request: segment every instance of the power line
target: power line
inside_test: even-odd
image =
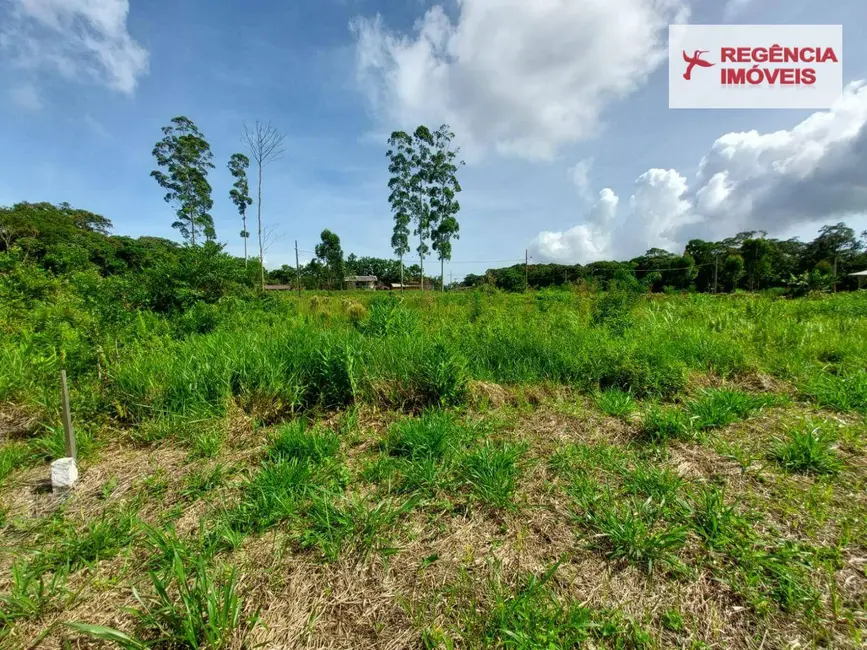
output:
[[[455,264],[505,264],[509,263],[516,264],[526,261],[524,258],[511,258],[513,259],[489,260],[447,260],[446,263],[450,265]],[[712,265],[716,262],[707,262],[709,263],[697,264],[691,266],[660,268],[640,268],[628,269],[635,272],[672,271],[687,270],[693,268],[699,268]],[[417,258],[403,258],[404,263],[419,263],[422,261]],[[298,248],[298,253],[308,253],[314,256],[314,260],[317,252]],[[552,262],[548,264],[554,264],[560,266],[588,266],[590,265],[570,264],[561,264]],[[542,264],[535,264],[532,266],[539,266]],[[595,273],[597,269],[591,271]],[[383,259],[391,259],[389,258],[380,258]]]

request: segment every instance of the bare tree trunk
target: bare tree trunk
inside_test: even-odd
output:
[[[441,291],[444,292],[444,258],[441,258]]]
[[[252,130],[245,123],[242,139],[251,155],[258,165],[258,177],[257,210],[261,287],[264,292],[265,282],[264,257],[265,250],[263,237],[262,216],[262,186],[263,168],[271,162],[282,157],[284,151],[283,146],[285,137],[269,123],[263,123],[257,120]]]
[[[401,292],[405,291],[404,290],[404,268],[402,254],[400,257],[400,272]]]
[[[420,266],[421,270],[420,287],[421,291],[425,290],[424,289],[424,272],[423,261],[424,255],[420,252]],[[423,230],[420,227],[420,250],[421,250],[424,244]]]
[[[242,226],[244,234],[244,249],[245,265],[246,269],[248,265],[248,233],[246,227],[246,207],[242,215]]]
[[[257,203],[258,225],[259,255],[260,260],[261,288],[264,293],[265,282],[264,265],[264,251],[262,233],[262,220],[261,216],[262,194],[262,164],[259,162],[258,169],[258,199]]]
[[[197,246],[196,245],[195,222],[195,215],[193,210],[191,209],[190,215],[191,231],[191,242],[193,247]]]

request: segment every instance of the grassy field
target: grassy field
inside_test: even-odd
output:
[[[451,294],[278,296],[257,302],[225,300],[170,319],[147,313],[126,316],[72,300],[3,313],[0,361],[0,647],[313,648],[859,648],[867,639],[867,295],[849,294],[792,300],[748,295],[639,296],[558,292],[512,295],[476,292]],[[46,489],[47,461],[64,454],[56,385],[59,368],[68,370],[82,478],[75,491],[59,500]]]

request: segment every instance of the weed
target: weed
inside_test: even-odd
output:
[[[807,424],[799,428],[795,428],[790,430],[786,439],[779,440],[772,452],[772,458],[778,462],[786,471],[821,474],[832,474],[838,472],[841,465],[840,461],[832,448],[833,440],[830,436],[822,432],[820,428]]]
[[[684,630],[685,624],[683,616],[675,609],[668,609],[662,614],[661,621],[664,628],[673,632],[680,632]]]
[[[390,428],[384,443],[385,448],[391,455],[407,458],[413,461],[430,459],[439,460],[454,453],[461,441],[463,431],[453,415],[443,411],[427,411],[417,418],[409,418],[402,420]]]
[[[103,500],[108,500],[113,492],[115,491],[118,485],[118,480],[117,476],[112,476],[109,480],[104,483],[100,491],[100,498]]]
[[[396,505],[391,499],[382,500],[372,507],[363,499],[346,497],[325,491],[315,493],[305,519],[307,526],[301,536],[302,547],[317,547],[329,561],[335,561],[344,550],[358,553],[363,560],[372,552],[388,553],[393,550],[389,545],[387,536],[397,523],[400,517],[415,506],[413,499]]]
[[[215,427],[205,427],[192,433],[188,440],[188,444],[190,448],[190,456],[195,459],[202,459],[213,458],[217,456],[224,442],[225,435],[223,431]]]
[[[151,584],[154,594],[144,597],[136,591],[139,607],[132,611],[143,636],[159,641],[161,646],[198,649],[220,650],[234,643],[241,643],[257,623],[257,616],[246,617],[238,589],[238,578],[235,569],[220,571],[209,568],[202,556],[190,561],[185,552],[171,548],[176,539],[166,544],[171,557],[164,571],[150,571]],[[117,642],[128,648],[137,650],[152,644],[138,641],[111,629],[78,624],[75,629],[96,638]]]
[[[462,462],[461,472],[463,479],[470,487],[472,494],[485,503],[500,508],[516,507],[512,499],[517,485],[517,480],[523,468],[522,458],[526,450],[526,445],[505,443],[486,442],[467,453]]]
[[[169,483],[165,471],[161,467],[152,474],[147,476],[142,482],[143,492],[149,497],[156,500],[161,500],[167,491]]]
[[[296,420],[280,427],[271,438],[268,453],[270,460],[277,461],[294,459],[316,463],[335,456],[340,448],[340,438],[332,431],[319,428],[309,429],[304,420]]]
[[[819,406],[826,407],[843,412],[854,412],[867,413],[867,373],[863,369],[834,374],[821,371],[815,371],[810,373],[801,386],[801,392],[815,401]]]
[[[739,391],[724,389],[706,389],[701,396],[687,405],[687,411],[692,417],[694,427],[699,430],[724,427],[734,422],[745,418],[764,407],[778,403],[780,399],[774,396],[757,394],[751,395]]]
[[[605,552],[608,558],[612,560],[622,559],[642,567],[648,572],[652,571],[655,565],[661,564],[677,570],[681,564],[675,553],[686,542],[686,529],[678,525],[669,525],[660,520],[658,510],[649,502],[632,502],[618,503],[610,499],[604,499],[596,502],[584,517],[585,522],[596,534],[592,543]]]
[[[382,297],[378,296],[369,304],[369,317],[359,323],[359,327],[365,334],[373,336],[409,336],[415,331],[418,321],[418,314],[404,306],[401,300],[392,295]]]
[[[63,427],[46,427],[46,433],[29,441],[28,445],[32,453],[38,458],[52,460],[66,456],[66,441]],[[79,459],[86,459],[92,456],[98,448],[98,444],[91,431],[87,428],[77,427],[75,432],[77,449]]]
[[[785,611],[811,613],[818,607],[819,597],[810,577],[810,562],[812,554],[809,550],[789,542],[782,542],[767,549],[757,545],[749,545],[737,549],[734,553],[737,563],[737,571],[735,575],[735,585],[748,599],[757,612],[766,613],[774,603]]]
[[[218,463],[209,468],[200,468],[189,473],[185,478],[185,484],[181,491],[184,496],[191,499],[195,499],[223,486],[226,482],[227,470],[223,464]]]
[[[597,392],[595,396],[596,405],[606,414],[615,417],[625,418],[635,411],[636,405],[634,398],[630,393],[616,388],[612,388],[607,390]]]
[[[639,463],[631,470],[626,472],[623,477],[623,485],[629,493],[651,499],[657,506],[661,507],[673,501],[681,487],[682,481],[676,474],[671,471],[643,463]]]
[[[599,296],[593,306],[592,319],[592,325],[607,327],[613,334],[620,336],[624,334],[626,330],[630,328],[633,323],[630,313],[638,300],[638,296],[636,292],[617,287],[604,293]]]
[[[0,595],[0,640],[2,640],[16,620],[39,617],[46,613],[54,602],[67,594],[66,585],[67,572],[61,568],[49,576],[17,562],[11,567],[11,582],[8,594]]]
[[[358,352],[351,343],[325,340],[316,351],[310,370],[306,391],[306,403],[311,406],[319,405],[325,408],[339,408],[352,404],[356,397],[358,377],[361,366]]]
[[[736,543],[741,543],[752,538],[752,530],[744,518],[738,514],[735,506],[725,504],[724,493],[716,487],[701,489],[691,500],[689,506],[689,513],[694,530],[703,540],[706,546],[712,550],[721,550],[729,547]]]
[[[532,575],[528,582],[513,595],[498,593],[488,620],[483,647],[497,647],[527,650],[542,648],[568,648],[579,647],[592,636],[598,626],[591,610],[574,604],[563,604],[547,589],[546,585],[557,565],[540,578]]]
[[[59,537],[49,549],[35,558],[33,562],[33,568],[38,571],[57,570],[65,567],[72,570],[112,557],[121,549],[129,545],[136,536],[138,520],[135,511],[128,509],[122,509],[114,512],[103,513],[98,519],[88,522],[85,528],[80,532],[70,525],[64,525],[60,530]]]
[[[307,461],[294,458],[264,465],[259,471],[244,487],[242,500],[237,506],[225,512],[224,519],[229,528],[235,531],[246,533],[263,531],[280,521],[296,515],[298,510],[297,505],[300,498],[309,493],[314,485],[314,475],[312,465]]]
[[[628,451],[616,445],[600,444],[572,443],[559,448],[551,457],[549,464],[552,468],[567,479],[577,472],[592,472],[601,471],[615,473],[623,471],[631,456]]]
[[[443,407],[460,405],[466,399],[469,376],[466,363],[451,349],[440,342],[436,342],[425,350],[420,367],[419,384],[419,398],[424,405],[434,405]]]
[[[644,415],[642,419],[642,431],[649,441],[656,443],[664,443],[670,440],[681,440],[693,438],[692,424],[687,414],[677,408],[664,408],[653,405]]]
[[[27,444],[7,441],[4,441],[2,448],[0,448],[0,485],[14,471],[26,464],[32,462],[32,453]]]

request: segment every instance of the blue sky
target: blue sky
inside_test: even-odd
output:
[[[219,238],[240,254],[239,220],[227,196],[231,181],[224,164],[241,147],[240,134],[244,121],[269,120],[286,134],[286,156],[266,170],[264,218],[278,236],[267,253],[269,267],[294,261],[293,239],[303,251],[312,250],[323,227],[337,231],[348,254],[389,256],[390,224],[384,142],[391,129],[450,122],[464,151],[461,238],[454,246],[453,275],[483,271],[489,261],[518,260],[528,247],[535,260],[573,262],[633,256],[654,245],[677,251],[692,236],[719,237],[761,227],[775,236],[812,236],[820,224],[845,220],[860,231],[867,228],[867,90],[857,84],[867,77],[867,4],[860,0],[538,0],[467,0],[443,3],[360,0],[229,1],[185,0],[0,0],[0,189],[0,205],[21,200],[65,202],[109,216],[117,233],[177,238],[172,210],[149,173],[154,167],[151,151],[163,125],[177,114],[193,118],[210,142],[214,153],[214,217]],[[671,111],[667,106],[666,32],[670,21],[700,23],[841,23],[844,27],[844,96],[836,107],[816,117],[805,111]]]

